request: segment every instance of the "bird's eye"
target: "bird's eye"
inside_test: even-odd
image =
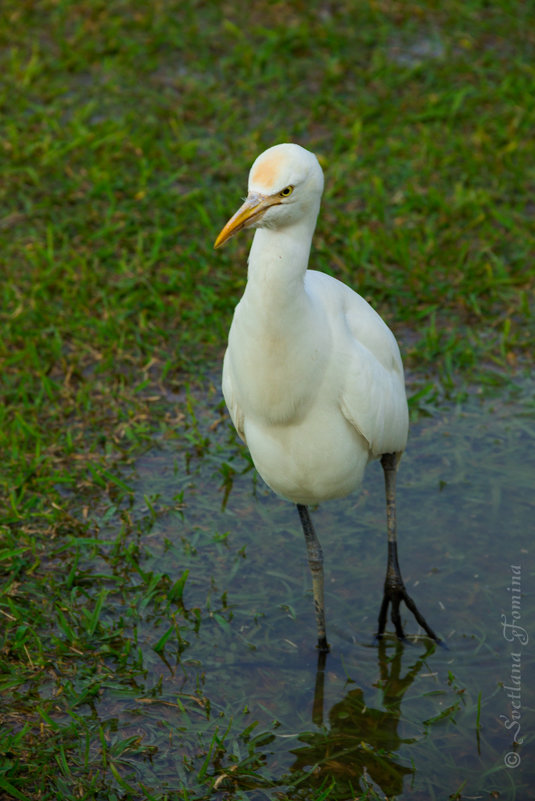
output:
[[[290,185],[283,189],[279,194],[280,197],[288,197],[293,191],[293,186]]]

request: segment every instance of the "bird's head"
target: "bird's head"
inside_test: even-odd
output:
[[[323,173],[315,155],[296,144],[287,143],[274,146],[260,154],[253,164],[249,174],[248,196],[240,208],[226,224],[215,241],[214,247],[218,248],[236,233],[244,228],[257,227],[282,228],[297,222],[305,216],[312,216],[315,223],[323,187]]]

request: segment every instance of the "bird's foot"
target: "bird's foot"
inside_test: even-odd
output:
[[[384,635],[389,604],[391,607],[391,619],[395,628],[396,634],[399,640],[406,642],[407,640],[402,627],[400,611],[400,604],[403,601],[409,610],[414,616],[419,625],[424,629],[428,636],[438,644],[442,644],[442,640],[438,637],[428,624],[423,616],[419,611],[411,597],[409,596],[400,576],[387,577],[385,583],[383,599],[379,615],[378,624],[378,630],[376,636],[376,640],[380,640]]]

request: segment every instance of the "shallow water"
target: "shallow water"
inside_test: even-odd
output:
[[[190,425],[187,453],[173,440],[161,440],[136,463],[135,497],[149,496],[164,507],[180,492],[180,511],[156,515],[143,534],[144,569],[168,574],[174,581],[188,570],[183,603],[196,624],[184,627],[180,644],[173,635],[156,655],[154,645],[169,627],[164,615],[147,617],[138,637],[147,674],[144,699],[103,698],[100,713],[114,714],[116,728],[138,732],[156,744],[152,761],[138,768],[145,779],[157,774],[160,788],[187,786],[192,727],[208,737],[219,715],[219,736],[229,743],[232,733],[258,721],[255,731],[269,732],[255,744],[255,774],[285,789],[295,781],[295,797],[307,798],[312,788],[333,786],[326,798],[353,799],[360,788],[373,786],[380,797],[404,799],[489,798],[528,800],[535,797],[534,732],[535,648],[532,539],[535,527],[535,386],[528,381],[504,397],[485,402],[476,395],[461,406],[450,406],[412,425],[409,444],[398,473],[398,530],[401,568],[408,591],[449,648],[437,648],[421,637],[401,646],[392,636],[380,648],[372,644],[386,566],[386,538],[382,472],[378,463],[370,464],[361,493],[314,510],[313,519],[325,556],[327,629],[332,651],[318,666],[310,577],[296,508],[273,495],[255,474],[214,401],[203,407],[202,419]],[[254,799],[277,797],[257,780],[239,796]],[[417,623],[404,608],[406,633],[417,634]],[[234,737],[232,748],[247,751],[247,738]],[[210,698],[209,715],[198,699]]]

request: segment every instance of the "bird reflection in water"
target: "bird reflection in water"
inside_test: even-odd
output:
[[[332,706],[328,714],[328,723],[324,725],[324,689],[326,653],[319,653],[312,715],[314,724],[324,727],[322,731],[304,733],[298,737],[303,746],[292,751],[296,758],[291,769],[309,774],[305,784],[310,789],[328,786],[334,779],[336,784],[328,798],[347,799],[362,786],[361,782],[370,780],[390,798],[402,794],[404,778],[414,774],[414,769],[402,762],[396,753],[402,745],[415,742],[416,738],[402,738],[398,731],[402,715],[401,704],[406,692],[411,686],[435,647],[434,643],[427,641],[425,651],[402,676],[402,656],[410,652],[399,643],[394,643],[394,655],[387,653],[392,644],[382,639],[378,645],[379,680],[373,685],[382,691],[382,708],[369,707],[366,702],[363,690],[357,687],[350,690],[342,700]]]

